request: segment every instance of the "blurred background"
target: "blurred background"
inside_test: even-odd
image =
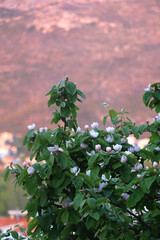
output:
[[[66,75],[86,94],[86,100],[80,106],[79,117],[79,126],[83,129],[85,124],[90,124],[94,121],[98,121],[102,125],[102,120],[105,113],[103,103],[107,102],[111,108],[118,110],[124,108],[130,112],[130,118],[138,124],[147,121],[151,121],[155,113],[145,107],[142,102],[142,96],[146,87],[151,83],[160,81],[160,0],[154,0],[61,0],[0,0],[0,216],[5,216],[10,209],[14,210],[23,208],[25,201],[20,190],[12,186],[13,178],[4,183],[2,176],[5,167],[10,161],[23,162],[29,155],[22,146],[22,140],[29,124],[36,123],[37,128],[42,127],[55,128],[50,126],[51,112],[47,107],[48,98],[44,96],[53,85],[64,79]]]

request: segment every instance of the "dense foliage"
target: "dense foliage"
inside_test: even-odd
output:
[[[51,90],[48,94],[50,98],[48,102],[48,106],[55,105],[52,122],[58,124],[58,127],[52,130],[45,127],[37,130],[35,124],[27,126],[29,130],[24,139],[24,143],[28,150],[32,151],[31,158],[31,162],[23,162],[23,166],[16,164],[11,164],[6,169],[4,173],[4,179],[5,181],[10,173],[16,176],[16,184],[20,185],[25,192],[24,196],[29,199],[24,208],[27,212],[28,229],[27,234],[29,239],[68,240],[74,239],[79,240],[99,239],[115,240],[122,239],[153,240],[160,239],[160,172],[159,168],[160,150],[160,115],[156,116],[151,125],[147,122],[138,126],[134,124],[123,109],[119,112],[109,108],[107,104],[104,104],[108,113],[104,118],[103,124],[107,126],[105,130],[100,129],[98,123],[94,122],[90,128],[87,124],[83,130],[78,126],[76,118],[78,107],[74,104],[86,96],[75,86],[75,84],[67,79],[60,82],[58,86],[53,86]],[[143,97],[144,104],[152,109],[155,108],[156,112],[160,113],[160,83],[156,83],[148,86]],[[132,133],[137,140],[144,132],[150,132],[149,144],[142,149],[138,146],[129,144],[127,139]],[[16,239],[24,239],[13,231],[11,231],[11,235]],[[10,234],[10,230],[8,233],[1,235],[0,239]],[[113,126],[108,126],[107,122],[111,122]],[[31,163],[35,157],[36,163]]]

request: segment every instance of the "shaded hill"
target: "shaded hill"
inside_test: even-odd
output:
[[[150,83],[159,81],[160,71],[160,2],[157,0],[147,0],[143,1],[135,0],[71,0],[67,1],[63,0],[56,1],[50,0],[1,0],[0,5],[0,103],[0,132],[6,131],[22,133],[26,131],[26,125],[35,122],[40,127],[45,125],[49,126],[50,118],[49,111],[46,106],[47,97],[44,97],[45,93],[50,90],[51,86],[63,78],[68,74],[72,81],[76,82],[78,87],[84,91],[87,97],[84,104],[81,105],[81,110],[79,114],[79,120],[81,127],[86,123],[90,123],[96,120],[100,122],[104,112],[102,104],[105,101],[118,110],[124,107],[130,112],[135,121],[140,122],[145,120],[151,119],[151,112],[143,106],[141,100],[143,93],[143,89]]]

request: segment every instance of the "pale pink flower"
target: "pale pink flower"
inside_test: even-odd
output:
[[[95,145],[95,149],[96,151],[100,151],[101,150],[101,146],[102,145],[99,144]]]
[[[98,137],[99,133],[93,130],[89,131],[90,135],[91,136],[94,138]]]
[[[23,167],[26,167],[27,166],[27,162],[23,162]]]
[[[124,155],[121,156],[121,161],[120,159],[121,163],[125,163],[127,161],[127,157]]]
[[[29,175],[33,175],[35,173],[35,169],[33,167],[29,167],[27,170],[27,171]]]
[[[106,147],[106,152],[108,152],[108,153],[112,151],[111,147]]]
[[[129,199],[129,195],[127,193],[123,193],[122,195],[121,193],[121,197],[125,200],[127,201]]]
[[[149,166],[146,166],[145,169],[148,170],[149,168]]]
[[[126,139],[125,138],[121,138],[121,144],[122,144],[126,143]]]
[[[106,130],[108,133],[113,134],[115,130],[115,128],[113,127],[107,127]]]
[[[85,125],[85,130],[88,130],[89,129],[89,125]]]
[[[35,129],[36,125],[35,123],[32,124],[27,126],[28,129],[31,130]]]
[[[158,167],[158,163],[157,162],[153,162],[153,167],[157,167],[156,168]]]
[[[141,179],[142,177],[142,175],[141,174],[137,174],[137,178]]]
[[[93,122],[91,125],[92,128],[94,129],[99,127],[99,126],[98,122]]]
[[[134,170],[137,171],[138,171],[142,170],[143,166],[141,163],[136,163],[134,166]]]
[[[84,143],[81,143],[80,146],[83,150],[84,149],[88,148],[88,145]]]
[[[116,151],[121,151],[122,147],[122,145],[116,144],[117,145],[113,145],[113,149]]]

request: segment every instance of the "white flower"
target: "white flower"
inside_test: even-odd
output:
[[[53,145],[55,146],[47,147],[48,151],[52,153],[53,152],[60,150],[59,149],[58,145]]]
[[[135,151],[134,148],[135,147],[130,147],[129,146],[128,151],[132,153]]]
[[[107,126],[106,131],[111,134],[114,133],[115,129],[114,127],[108,127]]]
[[[127,193],[123,193],[122,195],[121,193],[121,197],[125,200],[127,201],[129,199],[129,195]]]
[[[121,138],[121,144],[122,144],[126,143],[126,139],[125,138]]]
[[[34,122],[32,125],[28,125],[27,127],[30,131],[31,130],[35,129],[36,125]]]
[[[93,122],[91,125],[92,128],[94,129],[99,127],[99,126],[98,122]]]
[[[91,172],[91,170],[87,170],[89,171],[86,171],[86,175],[90,176]]]
[[[70,141],[66,141],[66,148],[70,147],[72,142],[69,140]]]
[[[142,177],[142,175],[141,174],[137,174],[137,178],[141,179]]]
[[[99,192],[102,191],[103,188],[107,187],[108,183],[106,182],[101,182],[103,183],[99,183]]]
[[[142,170],[143,166],[141,163],[136,163],[134,166],[134,170],[137,171],[138,171]]]
[[[104,136],[105,141],[109,142],[107,143],[112,143],[114,140],[113,136],[109,135],[108,134],[105,138]]]
[[[99,167],[103,168],[104,167],[104,163],[103,162],[98,164],[101,166]]]
[[[39,132],[46,132],[48,128],[46,127],[41,127],[40,129],[39,127]]]
[[[116,144],[117,145],[113,145],[113,149],[116,151],[121,151],[122,147],[122,145]]]
[[[88,152],[85,153],[89,156],[91,156],[95,154],[95,151],[93,149],[90,153]]]
[[[88,130],[89,129],[89,125],[85,125],[85,130]]]
[[[29,200],[33,199],[33,196],[29,196],[31,195],[27,196],[28,201]]]
[[[27,171],[29,175],[33,175],[35,171],[36,170],[32,167],[29,167],[27,170]]]
[[[83,150],[84,149],[88,148],[88,145],[84,143],[81,143],[80,146]]]
[[[102,174],[101,179],[106,182],[109,180],[105,177],[105,174]]]
[[[106,147],[106,152],[111,152],[112,151],[111,147]]]
[[[99,133],[93,130],[89,131],[90,135],[91,136],[94,138],[98,137]]]
[[[70,172],[74,174],[75,174],[76,177],[79,173],[80,171],[81,170],[77,168],[79,167],[72,167],[74,168],[70,168]]]
[[[144,89],[144,91],[151,91],[151,84],[149,84],[147,88]]]
[[[137,145],[133,145],[134,147],[134,151],[137,152],[138,152],[142,149]]]
[[[79,126],[76,131],[77,133],[81,132],[81,128]]]
[[[160,121],[160,113],[157,114],[159,115],[154,118],[158,121]]]
[[[121,156],[121,161],[120,159],[121,163],[125,163],[127,161],[127,157],[124,155]]]
[[[157,151],[160,151],[160,147],[155,147],[156,152]]]
[[[133,154],[129,151],[125,151],[125,154],[128,155]]]
[[[101,150],[101,146],[102,145],[99,144],[95,145],[95,149],[96,151],[100,151]]]
[[[158,167],[158,163],[157,162],[153,162],[153,167],[157,167],[156,168]]]
[[[64,149],[60,148],[58,148],[58,151],[62,152],[63,153],[64,153]]]

